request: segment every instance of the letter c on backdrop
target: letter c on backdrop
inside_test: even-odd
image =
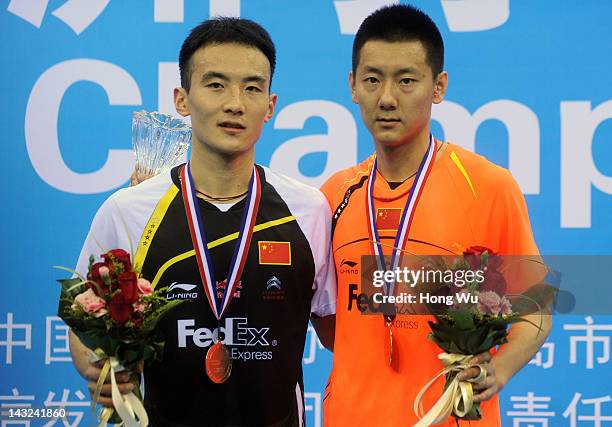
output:
[[[107,159],[102,169],[89,173],[76,173],[65,164],[61,154],[57,130],[58,126],[59,110],[63,96],[70,86],[80,81],[89,81],[100,85],[105,91],[108,97],[109,105],[138,105],[142,103],[139,87],[130,74],[119,66],[104,61],[89,59],[73,59],[56,64],[44,72],[35,83],[28,100],[25,118],[25,139],[27,151],[34,170],[46,183],[62,191],[77,194],[89,194],[105,192],[115,188],[127,181],[133,168],[134,160],[131,150],[121,149],[109,149]]]

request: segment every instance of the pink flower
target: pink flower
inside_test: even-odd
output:
[[[134,311],[139,313],[143,313],[149,306],[149,303],[137,302],[136,301],[133,305]]]
[[[98,270],[100,276],[104,278],[104,277],[108,277],[110,273],[110,269],[109,268],[105,266],[101,266]]]
[[[106,304],[104,300],[96,295],[92,289],[86,289],[88,290],[76,296],[74,300],[76,304],[80,305],[85,312],[94,314],[96,318],[99,317],[107,313],[106,308]]]
[[[479,311],[483,314],[491,314],[495,316],[499,315],[502,310],[502,300],[498,294],[492,291],[487,291],[483,292],[478,292],[478,307]]]
[[[139,278],[137,282],[137,285],[139,293],[145,296],[151,295],[153,291],[151,285],[151,283],[147,280],[143,278]]]
[[[505,296],[501,298],[501,314],[505,316],[508,316],[512,314],[512,307],[510,302]]]

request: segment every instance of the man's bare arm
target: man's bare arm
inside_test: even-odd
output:
[[[101,365],[90,362],[90,358],[92,353],[79,339],[70,329],[69,334],[69,342],[72,359],[74,365],[79,374],[88,382],[88,388],[93,398],[98,379],[101,373]],[[129,382],[130,376],[130,372],[121,372],[115,375],[119,389],[122,394],[126,394],[133,390],[134,385]],[[108,407],[112,407],[111,387],[110,382],[110,376],[107,376],[101,390],[100,397],[98,401],[101,405]]]
[[[500,347],[498,352],[492,357],[487,353],[481,353],[473,363],[478,364],[483,363],[487,372],[487,378],[481,383],[474,384],[474,389],[479,392],[474,397],[474,401],[481,401],[488,400],[501,390],[516,373],[531,360],[545,341],[550,331],[552,324],[552,315],[536,313],[523,317],[539,327],[537,327],[527,322],[516,323],[511,326],[508,337],[508,342]],[[458,375],[458,379],[462,380],[477,377],[480,371],[478,368],[468,368]]]

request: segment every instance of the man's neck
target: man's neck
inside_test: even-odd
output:
[[[377,142],[375,143],[377,159],[377,169],[388,182],[402,182],[414,175],[416,173],[429,145],[429,133],[425,133],[412,141],[393,146],[381,144]]]
[[[195,188],[198,191],[214,198],[232,197],[243,193],[247,191],[253,168],[254,160],[254,150],[232,156],[224,156],[214,152],[192,149],[192,154],[189,162]]]

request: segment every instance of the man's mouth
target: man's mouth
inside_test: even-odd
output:
[[[242,130],[246,128],[245,126],[238,122],[230,121],[226,121],[219,123],[219,125],[217,126],[227,129],[233,129]]]
[[[378,118],[377,121],[383,123],[396,123],[401,121],[400,119],[394,118]]]

